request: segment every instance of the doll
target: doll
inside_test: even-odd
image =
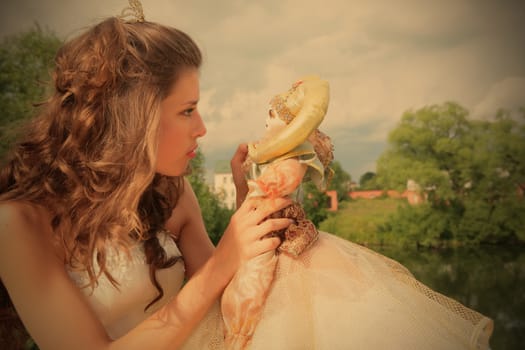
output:
[[[274,197],[289,196],[294,199],[294,204],[276,213],[271,217],[285,217],[295,220],[288,228],[274,234],[279,235],[283,241],[277,251],[297,257],[318,238],[318,231],[312,222],[306,218],[305,213],[300,203],[302,198],[301,183],[305,181],[313,181],[320,190],[325,190],[332,175],[332,170],[328,167],[333,158],[333,148],[330,138],[317,128],[325,116],[329,98],[328,83],[314,76],[310,76],[295,82],[287,93],[277,95],[272,98],[266,124],[266,131],[262,140],[249,144],[248,158],[245,165],[248,175],[249,196],[265,196]]]
[[[304,349],[309,348],[332,349],[488,349],[493,327],[493,320],[429,288],[419,281],[401,264],[372,250],[326,232],[318,231],[305,216],[300,205],[300,183],[311,180],[322,190],[330,176],[329,164],[332,159],[332,148],[329,138],[317,130],[326,113],[328,102],[328,84],[317,77],[306,77],[294,84],[290,90],[272,98],[265,136],[257,142],[249,144],[247,161],[245,167],[248,174],[248,196],[255,198],[289,196],[295,200],[292,205],[275,214],[292,218],[295,222],[283,232],[273,232],[284,237],[281,246],[275,251],[270,251],[249,260],[241,266],[225,290],[221,302],[221,327],[226,349]],[[208,324],[202,331],[206,336],[211,328]]]
[[[277,95],[271,99],[265,134],[261,140],[248,144],[248,157],[244,165],[247,176],[249,190],[248,197],[266,197],[275,198],[289,196],[294,200],[293,204],[286,208],[273,214],[272,217],[286,217],[294,221],[286,230],[270,233],[281,237],[282,243],[275,253],[270,252],[253,259],[241,267],[223,294],[222,303],[223,318],[225,326],[225,337],[228,348],[241,349],[247,346],[258,322],[273,279],[279,253],[297,257],[316,242],[319,234],[313,223],[307,219],[300,202],[302,196],[300,184],[304,181],[313,181],[320,190],[325,190],[332,173],[328,166],[333,159],[333,148],[330,138],[317,129],[326,114],[329,100],[329,87],[327,82],[315,76],[308,76],[298,81],[285,93]]]

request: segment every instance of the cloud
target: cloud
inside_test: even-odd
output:
[[[385,146],[388,133],[393,129],[404,111],[453,100],[470,109],[487,94],[496,79],[506,72],[517,72],[525,76],[524,66],[515,57],[523,57],[523,49],[508,37],[508,33],[517,25],[512,9],[491,7],[473,2],[433,2],[405,1],[395,6],[376,1],[359,6],[354,2],[331,1],[324,3],[305,2],[304,8],[298,8],[296,2],[284,1],[271,13],[261,5],[245,6],[220,23],[215,33],[220,37],[229,38],[219,56],[223,77],[226,66],[231,79],[225,79],[223,99],[214,101],[223,105],[222,113],[208,135],[210,144],[221,143],[217,138],[229,126],[241,135],[253,134],[258,127],[252,118],[266,114],[265,103],[273,94],[282,91],[303,74],[315,73],[330,81],[331,89],[331,101],[328,114],[321,128],[333,138],[337,155],[344,166],[357,172],[369,169]],[[236,113],[247,113],[248,117],[232,120],[233,106],[241,107]],[[509,90],[500,92],[505,97]],[[502,37],[507,44],[502,46]]]
[[[520,108],[525,108],[525,77],[510,77],[497,82],[491,86],[486,95],[481,100],[472,110],[472,116],[481,119],[488,119],[493,118],[499,109],[505,109],[516,114]]]
[[[147,19],[175,26],[189,33],[202,48],[205,58],[201,76],[201,99],[199,107],[207,125],[208,133],[202,142],[205,155],[212,167],[216,160],[230,157],[237,144],[260,136],[270,97],[287,89],[293,81],[306,74],[318,74],[331,83],[331,100],[327,116],[321,127],[335,142],[337,159],[356,180],[364,169],[375,171],[372,165],[385,147],[388,133],[393,129],[404,111],[453,100],[471,111],[473,116],[493,113],[498,108],[514,108],[522,103],[525,77],[524,11],[525,2],[517,0],[442,0],[361,1],[353,0],[270,0],[262,2],[235,0],[212,1],[208,0],[143,0],[143,5]],[[4,4],[0,20],[0,33],[11,32],[29,27],[36,20],[66,37],[101,18],[118,13],[128,3],[124,0],[52,0],[46,1],[18,0]]]

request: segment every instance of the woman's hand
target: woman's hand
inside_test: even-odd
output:
[[[270,199],[268,198],[250,198],[246,200],[232,217],[226,230],[215,250],[213,256],[220,272],[220,276],[224,278],[223,283],[227,284],[241,265],[245,261],[269,251],[276,249],[280,243],[279,237],[264,237],[270,232],[283,229],[289,226],[292,220],[286,218],[270,219],[265,219],[271,214],[286,207],[292,203],[291,199],[281,198]]]
[[[235,153],[230,162],[233,178],[234,183],[236,188],[236,205],[238,209],[244,201],[248,192],[248,187],[244,171],[242,166],[246,159],[248,152],[248,145],[244,143],[239,145]]]

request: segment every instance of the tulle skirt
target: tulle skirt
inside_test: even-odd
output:
[[[325,349],[329,350],[352,349],[487,349],[493,328],[492,320],[427,287],[415,279],[408,270],[398,263],[373,251],[330,234],[321,232],[318,241],[296,259],[283,254],[279,255],[275,278],[264,306],[261,318],[247,349]],[[185,344],[184,349],[225,349],[223,320],[218,303],[211,310]]]

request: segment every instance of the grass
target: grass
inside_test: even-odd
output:
[[[360,199],[342,202],[337,212],[331,214],[327,219],[320,223],[319,228],[323,231],[329,232],[346,239],[364,245],[374,245],[382,243],[382,239],[378,234],[378,226],[385,222],[389,216],[397,210],[398,206],[406,202],[407,199],[381,198],[375,199]]]

